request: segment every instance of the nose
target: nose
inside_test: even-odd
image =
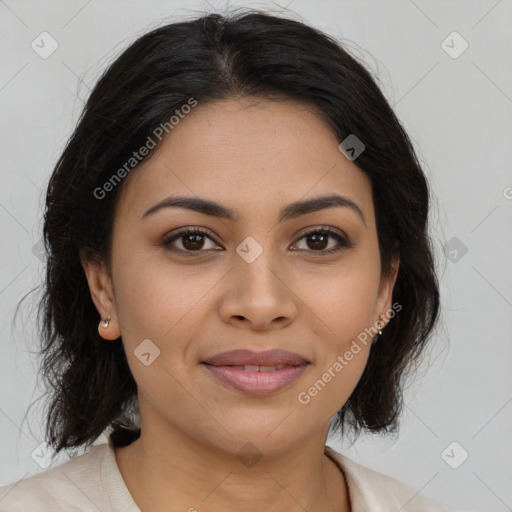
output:
[[[297,299],[292,289],[293,285],[290,281],[290,277],[276,263],[276,259],[271,257],[268,251],[264,251],[255,261],[248,263],[241,258],[235,262],[233,268],[226,278],[227,286],[221,300],[220,313],[224,321],[252,330],[265,330],[283,328],[291,323],[296,318],[298,310]]]

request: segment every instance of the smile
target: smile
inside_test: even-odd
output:
[[[266,366],[260,365],[226,366],[217,366],[204,363],[201,365],[205,367],[214,378],[231,387],[248,394],[255,395],[263,395],[278,391],[296,381],[304,372],[310,363],[306,363],[295,365],[286,365]]]

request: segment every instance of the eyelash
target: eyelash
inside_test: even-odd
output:
[[[308,236],[319,234],[324,234],[335,239],[339,244],[337,247],[326,250],[316,250],[298,249],[298,251],[308,251],[312,253],[316,253],[320,256],[329,255],[336,253],[344,249],[352,248],[355,244],[329,227],[321,227],[306,232],[296,241],[299,241]],[[162,245],[166,250],[188,256],[195,256],[195,253],[207,252],[207,250],[200,249],[196,251],[177,249],[171,245],[174,241],[188,235],[204,235],[215,243],[217,243],[208,233],[198,228],[187,228],[164,239],[163,238]]]

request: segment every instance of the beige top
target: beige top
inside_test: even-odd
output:
[[[109,437],[108,443],[96,444],[86,453],[40,473],[7,485],[0,487],[0,512],[99,512],[140,512],[127,487],[117,466],[114,450]],[[397,480],[356,463],[326,445],[325,454],[333,460],[343,472],[347,481],[352,512],[441,512],[446,512],[423,498],[413,489]]]

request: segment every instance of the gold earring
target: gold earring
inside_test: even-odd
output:
[[[379,315],[379,321],[377,322],[378,332],[379,335],[382,335],[382,332],[383,322],[380,321],[380,319],[382,319],[383,314]]]
[[[103,328],[108,328],[109,323],[111,319],[111,317],[109,317],[104,321],[103,321],[101,325],[102,325]]]

